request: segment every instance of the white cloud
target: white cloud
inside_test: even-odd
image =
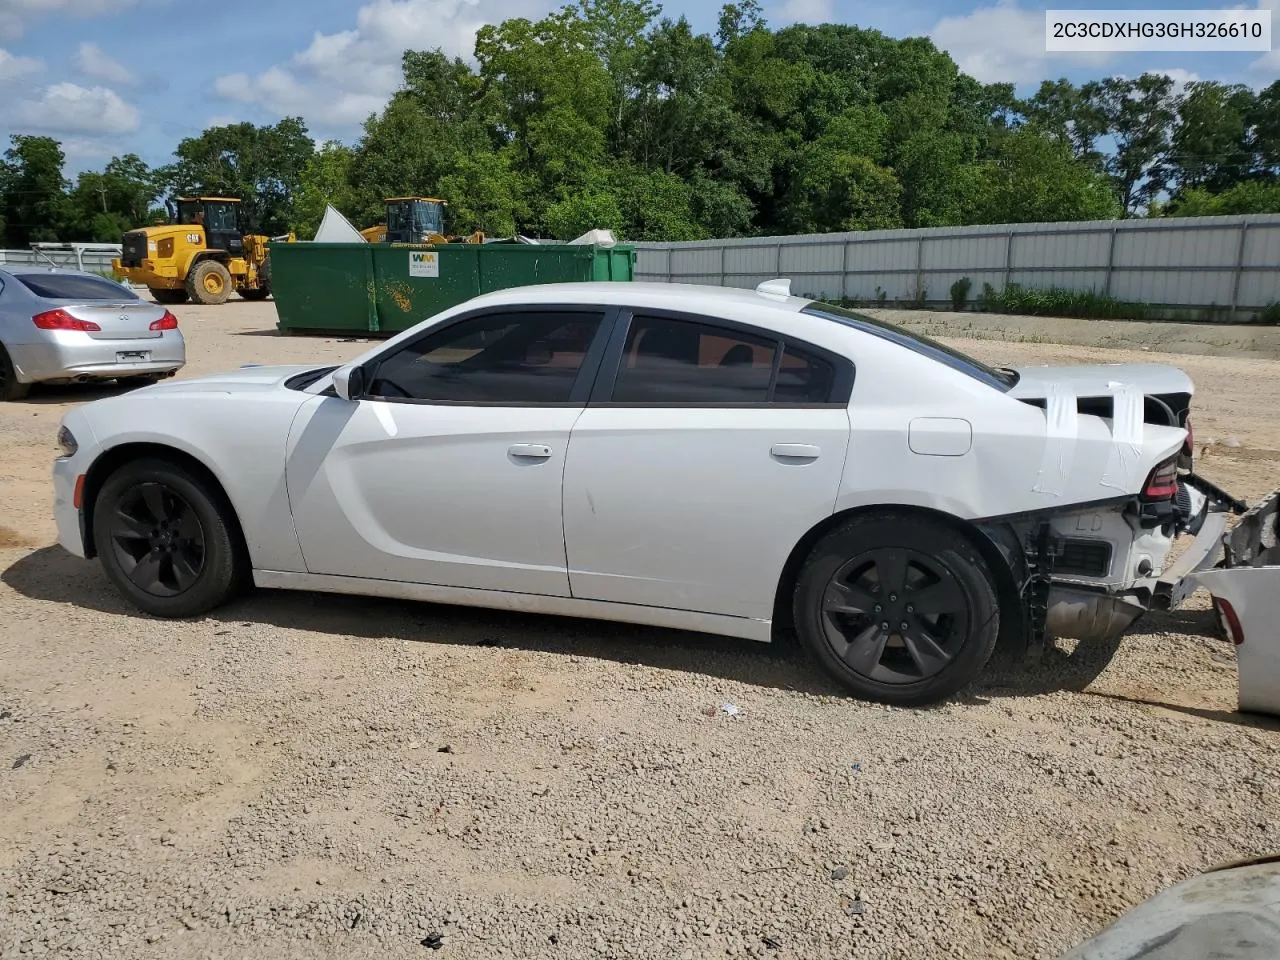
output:
[[[23,101],[16,104],[13,119],[16,124],[25,128],[55,134],[74,134],[94,136],[109,136],[135,132],[139,128],[141,118],[137,109],[123,100],[114,90],[99,86],[87,88],[70,82],[63,82],[48,87],[35,99]]]
[[[1047,75],[1046,65],[1051,59],[1081,66],[1098,66],[1108,61],[1112,54],[1095,52],[1050,53],[1045,50],[1045,16],[1043,11],[1022,10],[1015,0],[999,0],[996,5],[976,9],[966,15],[943,18],[933,29],[931,37],[936,45],[949,53],[963,71],[983,82],[1008,82],[1021,83],[1039,80]]]
[[[780,6],[769,11],[769,19],[779,24],[800,23],[815,25],[834,21],[834,0],[785,0]]]
[[[1169,77],[1173,82],[1173,95],[1181,95],[1187,84],[1198,81],[1202,79],[1197,73],[1180,68],[1175,67],[1166,69],[1153,69],[1148,72]]]
[[[135,75],[124,66],[112,58],[97,45],[91,42],[81,42],[76,55],[76,65],[81,72],[89,77],[110,83],[128,85],[137,81]]]
[[[119,13],[122,9],[134,6],[140,0],[0,0],[0,37],[12,38],[21,36],[28,22],[42,16],[62,15],[81,16],[99,16]]]
[[[15,55],[0,47],[0,85],[23,78],[42,71],[44,66],[43,62],[37,59]]]
[[[518,16],[538,16],[554,7],[553,0],[371,0],[358,9],[355,28],[331,34],[316,33],[309,46],[284,63],[274,65],[257,74],[238,73],[218,77],[214,91],[226,100],[260,105],[276,115],[302,115],[310,126],[327,131],[350,131],[372,113],[380,110],[401,82],[400,59],[406,49],[429,50],[440,46],[449,56],[473,57],[475,32],[484,24]]]

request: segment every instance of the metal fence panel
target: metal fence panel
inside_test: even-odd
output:
[[[1217,316],[1251,314],[1280,299],[1280,214],[1272,215],[975,226],[703,241],[665,244],[638,243],[637,279],[718,284],[745,288],[776,277],[790,277],[796,293],[823,298],[906,303],[920,301],[936,307],[950,302],[950,285],[965,276],[971,280],[969,300],[978,300],[986,283],[998,291],[1011,282],[1030,288],[1064,287],[1153,304],[1172,316],[1211,311]]]

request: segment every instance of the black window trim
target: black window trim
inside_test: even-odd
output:
[[[620,309],[590,395],[590,407],[599,408],[774,409],[846,409],[851,401],[856,371],[853,361],[849,358],[801,339],[768,329],[711,315],[658,308],[644,308],[627,306]],[[626,343],[632,323],[637,317],[673,320],[721,329],[729,334],[738,333],[774,342],[775,348],[770,384],[771,397],[784,351],[788,345],[831,363],[835,374],[831,394],[834,399],[819,403],[791,403],[769,399],[762,401],[614,401],[612,396],[620,371]]]
[[[381,353],[362,365],[366,387],[355,400],[429,406],[531,408],[580,408],[585,407],[620,310],[617,306],[605,304],[563,303],[530,304],[506,304],[477,308],[452,318],[445,325],[431,327],[397,345],[394,351]],[[466,322],[507,313],[513,314],[548,313],[577,313],[600,317],[600,323],[576,376],[567,401],[496,401],[450,400],[371,396],[367,390],[375,381],[378,368],[388,357]]]

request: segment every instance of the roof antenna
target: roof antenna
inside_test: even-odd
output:
[[[791,282],[789,278],[779,278],[760,283],[755,289],[757,293],[766,296],[781,298],[786,298],[791,296],[790,286]]]

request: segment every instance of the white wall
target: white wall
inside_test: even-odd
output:
[[[774,277],[791,277],[793,292],[817,298],[874,301],[880,288],[890,304],[921,300],[936,307],[950,303],[950,285],[962,276],[971,278],[970,302],[978,300],[985,282],[998,290],[1012,282],[1027,288],[1061,287],[1105,293],[1119,299],[1157,305],[1167,314],[1212,309],[1221,318],[1247,319],[1256,311],[1280,299],[1280,214],[1265,215],[1027,224],[876,231],[668,243],[637,243],[637,280],[712,284],[749,288]]]

